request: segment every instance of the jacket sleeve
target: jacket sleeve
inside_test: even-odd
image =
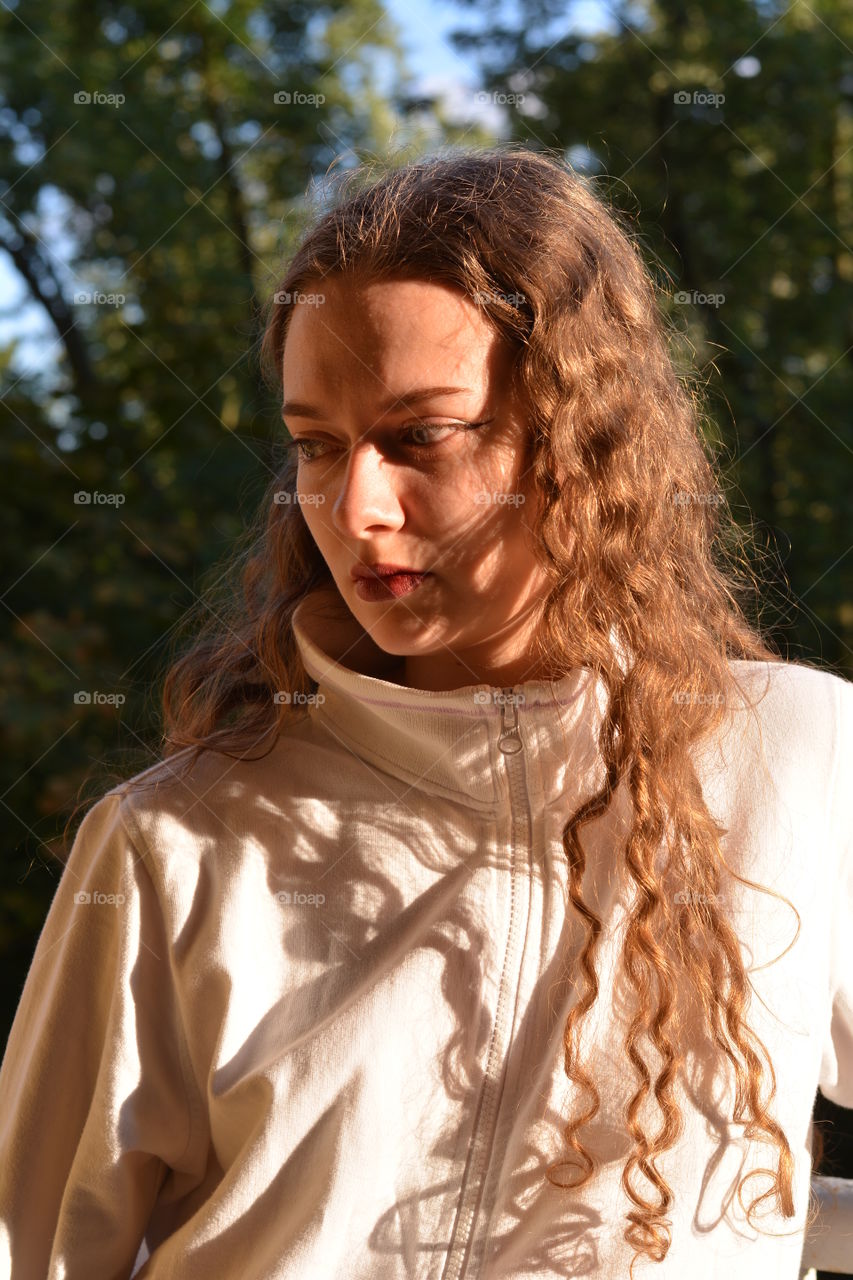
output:
[[[836,756],[834,768],[833,814],[840,847],[837,881],[833,886],[834,916],[831,929],[832,944],[832,1011],[821,1063],[819,1086],[821,1093],[836,1105],[853,1109],[853,684],[837,677],[838,715],[836,725]]]
[[[137,850],[122,820],[123,799],[116,790],[99,799],[83,818],[62,873],[31,962],[0,1070],[0,1274],[12,1280],[112,1280],[130,1277],[161,1182],[189,1143],[190,1115],[187,1098],[188,1062],[168,960],[168,941],[161,901],[147,859]]]

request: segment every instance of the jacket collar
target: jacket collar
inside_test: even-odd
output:
[[[460,800],[480,810],[507,803],[507,755],[498,747],[499,739],[516,718],[497,688],[477,683],[449,691],[429,691],[398,684],[403,660],[382,650],[342,603],[337,589],[321,588],[301,600],[292,617],[293,635],[306,672],[317,684],[316,699],[309,704],[309,714],[335,737],[340,746],[366,764],[391,773],[417,787]],[[601,685],[597,700],[592,697],[591,671],[581,666],[555,681],[530,680],[514,686],[517,727],[530,797],[546,804],[580,794],[581,782],[598,757],[597,736],[603,704]]]

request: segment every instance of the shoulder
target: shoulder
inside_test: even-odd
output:
[[[834,746],[849,737],[853,728],[853,683],[833,672],[799,661],[760,662],[748,661],[733,661],[730,665],[734,679],[744,696],[743,707],[753,706],[763,728],[786,740]]]
[[[726,714],[717,732],[698,743],[698,754],[708,766],[725,774],[728,787],[739,793],[756,792],[766,784],[792,800],[810,798],[815,808],[833,795],[842,757],[849,761],[853,747],[853,684],[837,674],[800,661],[736,661],[729,662],[732,683],[726,695]]]
[[[273,740],[270,735],[239,751],[207,749],[199,754],[192,748],[184,748],[117,784],[101,798],[119,803],[124,823],[133,838],[171,859],[183,852],[195,858],[199,850],[215,848],[226,852],[229,846],[243,846],[260,836],[265,839],[272,827],[279,840],[282,831],[317,793],[338,775],[340,748],[308,713],[288,717]]]
[[[212,849],[226,856],[229,848],[240,849],[253,832],[276,812],[281,816],[281,803],[289,795],[293,763],[300,758],[301,750],[298,730],[281,734],[271,747],[263,747],[237,755],[209,749],[196,756],[191,748],[183,749],[114,786],[94,806],[117,805],[123,825],[143,856],[148,853],[157,863],[167,862],[175,867],[199,860],[199,855]]]
[[[830,826],[846,821],[843,810],[850,808],[846,782],[853,770],[853,683],[836,673],[802,662],[759,662],[737,661],[730,664],[737,688],[732,698],[737,713],[727,718],[717,744],[728,771],[729,786],[740,792],[757,793],[767,783],[785,804],[809,811],[817,822],[819,813]]]

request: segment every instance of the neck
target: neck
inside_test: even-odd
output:
[[[442,654],[411,655],[399,661],[387,678],[409,688],[431,691],[450,691],[471,685],[485,684],[497,688],[513,687],[528,681],[557,679],[561,673],[557,673],[540,658],[523,655],[503,660],[498,656],[492,661],[446,652]]]

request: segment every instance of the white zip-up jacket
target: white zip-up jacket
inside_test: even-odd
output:
[[[629,885],[622,867],[630,807],[621,787],[609,815],[582,831],[588,858],[583,897],[602,918],[599,1000],[587,1018],[582,1057],[601,1093],[599,1114],[578,1136],[601,1163],[597,1178],[577,1192],[551,1185],[544,1170],[567,1157],[561,1126],[589,1100],[564,1074],[562,1028],[583,987],[577,962],[586,930],[568,900],[562,826],[599,779],[595,738],[604,700],[584,669],[555,682],[526,682],[503,694],[482,684],[445,692],[417,691],[384,678],[374,645],[351,647],[362,628],[319,621],[308,599],[299,606],[293,631],[317,694],[264,758],[246,762],[206,753],[183,781],[165,761],[156,791],[117,786],[91,807],[80,826],[34,954],[0,1072],[0,1275],[19,1280],[459,1280],[625,1280],[634,1250],[622,1238],[631,1204],[619,1184],[630,1146],[623,1111],[638,1082],[623,1047],[633,994],[617,971]],[[739,663],[733,668],[759,709],[696,757],[711,812],[728,829],[721,846],[735,870],[791,899],[801,916],[800,934],[787,904],[727,879],[725,891],[755,992],[747,1019],[772,1057],[778,1088],[773,1108],[796,1157],[794,1220],[764,1209],[751,1229],[732,1191],[748,1168],[776,1167],[775,1148],[748,1148],[732,1117],[733,1085],[690,1031],[691,998],[684,999],[683,1136],[657,1163],[672,1191],[670,1253],[660,1265],[641,1258],[634,1273],[669,1280],[796,1280],[809,1198],[811,1115],[816,1091],[853,1108],[853,685],[834,674],[790,664]],[[741,1192],[747,1207],[771,1180],[753,1177]],[[641,1112],[650,1137],[662,1126],[654,1102]],[[649,1197],[652,1187],[635,1172],[632,1185]]]

